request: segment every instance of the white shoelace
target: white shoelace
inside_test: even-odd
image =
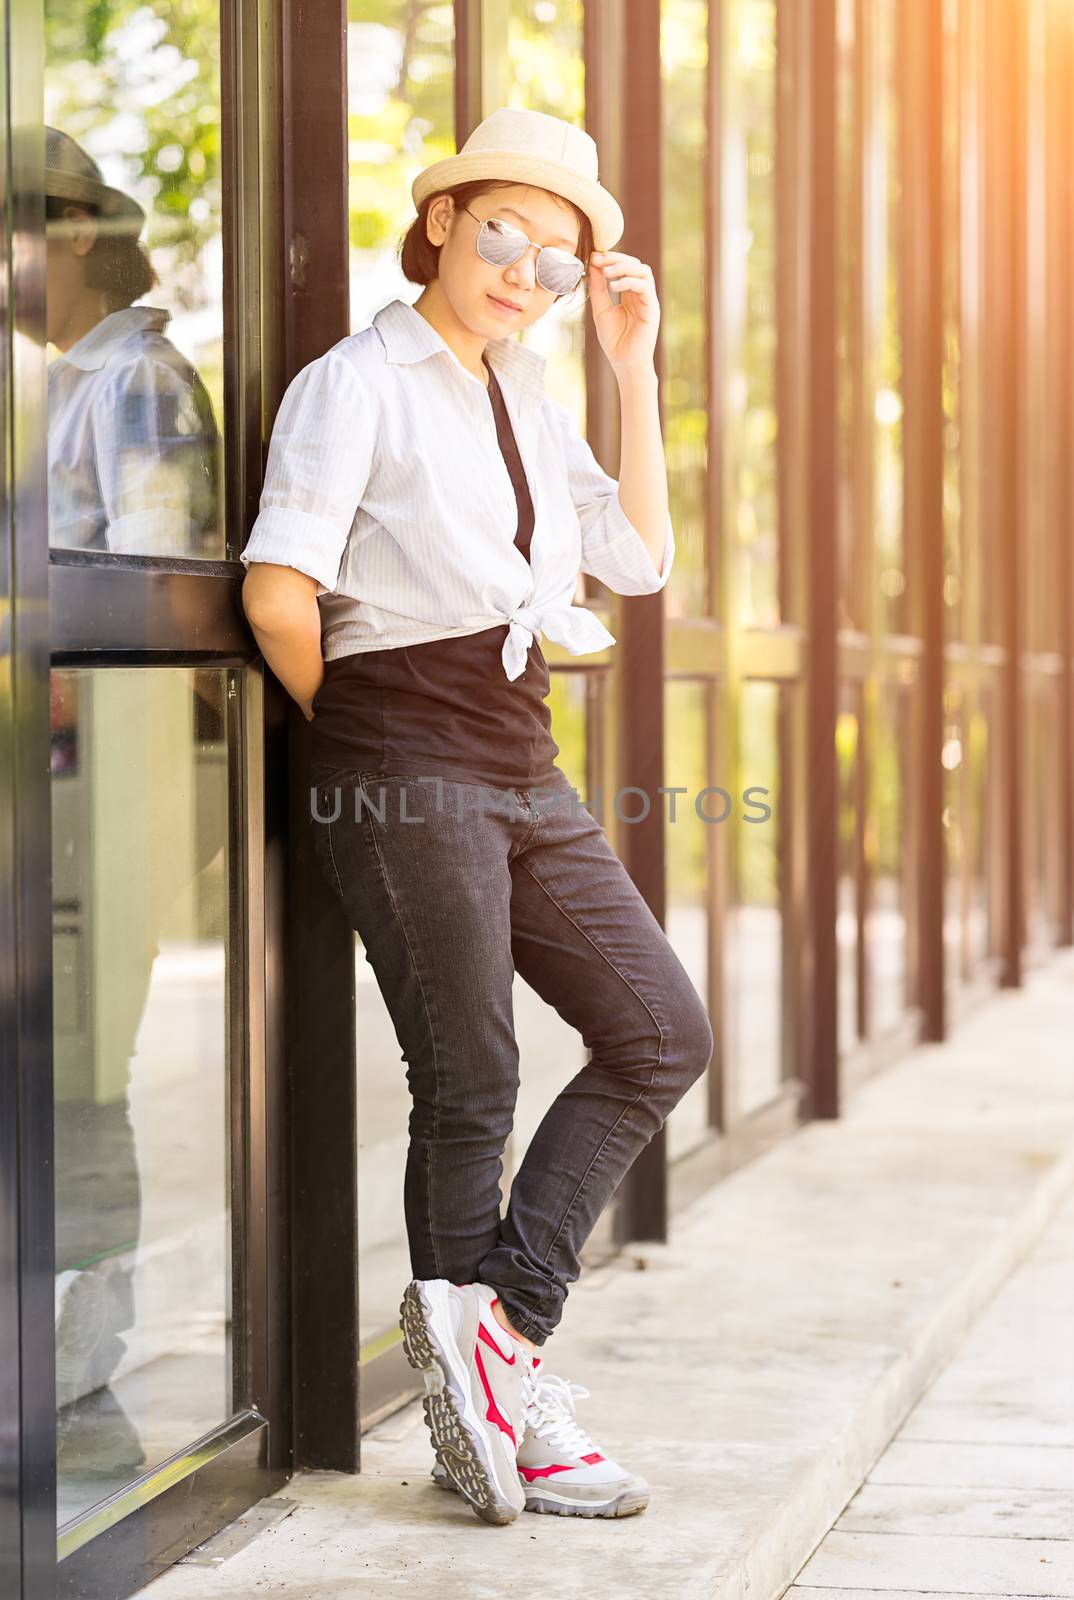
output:
[[[527,1364],[527,1370],[523,1380],[524,1422],[540,1438],[549,1440],[558,1449],[581,1456],[599,1451],[598,1447],[574,1419],[575,1401],[589,1397],[590,1391],[582,1385],[554,1374],[535,1373],[531,1364]]]

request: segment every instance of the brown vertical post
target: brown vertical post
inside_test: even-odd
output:
[[[904,496],[910,594],[910,628],[923,642],[918,708],[919,756],[909,777],[917,786],[917,985],[923,1038],[937,1042],[945,1037],[944,896],[946,869],[944,846],[943,692],[944,688],[943,349],[942,75],[943,63],[943,8],[934,0],[904,0],[900,7],[901,43],[898,83],[903,109],[899,127],[903,225],[899,257],[904,336]]]
[[[269,997],[283,981],[291,1106],[294,1466],[355,1472],[359,1465],[359,1360],[354,935],[322,877],[312,853],[307,777],[312,730],[296,705],[273,684],[266,705],[266,788],[271,813],[266,822],[266,880],[286,893],[288,938],[283,950],[283,971],[268,975]],[[322,0],[316,7],[281,2],[276,16],[281,38],[279,123],[281,186],[278,278],[284,383],[349,332],[349,288],[346,0]],[[287,795],[287,816],[278,814]]]
[[[620,856],[656,918],[665,921],[664,798],[658,791],[663,782],[664,740],[664,643],[663,592],[622,599],[618,635],[621,680],[620,785],[642,789],[650,807],[644,820],[622,826]],[[653,268],[658,297],[661,293],[661,182],[662,116],[660,32],[661,7],[652,0],[624,0],[624,81],[621,107],[623,151],[619,196],[626,222],[624,237],[616,248],[635,254]],[[664,1239],[667,1229],[666,1136],[662,1128],[637,1157],[622,1186],[616,1221],[619,1238]],[[645,807],[640,795],[624,795],[620,806],[623,816],[643,815]],[[661,347],[657,346],[657,372],[662,375]]]
[[[993,457],[991,494],[993,573],[998,638],[1005,652],[999,694],[1003,732],[1003,784],[1005,804],[1001,825],[1002,840],[1003,923],[999,937],[1003,987],[1021,985],[1024,934],[1023,767],[1024,733],[1024,689],[1021,658],[1023,640],[1024,502],[1021,491],[1024,454],[1025,400],[1024,362],[1025,278],[1025,194],[1024,17],[1020,6],[989,6],[984,9],[988,65],[986,135],[991,205],[986,219],[989,283],[988,339],[991,343],[989,445]]]
[[[838,863],[838,783],[835,736],[838,696],[836,621],[838,438],[837,354],[838,269],[837,162],[836,120],[837,60],[836,0],[812,0],[810,103],[810,196],[812,223],[809,241],[809,406],[807,627],[808,631],[807,697],[809,812],[808,976],[812,1006],[808,1076],[809,1101],[802,1114],[828,1118],[839,1115],[838,1074],[836,907]]]
[[[454,114],[456,148],[460,149],[471,132],[485,114],[482,107],[482,49],[481,0],[455,0],[454,9],[455,37]]]
[[[283,5],[281,13],[283,45],[282,115],[283,185],[282,202],[285,260],[285,348],[289,378],[349,331],[348,157],[346,48],[347,16],[345,0],[320,0],[317,6]]]
[[[1050,256],[1054,333],[1049,342],[1055,364],[1053,434],[1058,443],[1053,484],[1054,516],[1049,531],[1054,553],[1058,602],[1058,648],[1064,661],[1060,685],[1059,811],[1059,907],[1057,941],[1060,945],[1074,944],[1074,451],[1070,446],[1074,421],[1074,206],[1069,159],[1074,148],[1074,18],[1069,9],[1052,8],[1050,22],[1054,33],[1049,43],[1049,221],[1054,241]]]

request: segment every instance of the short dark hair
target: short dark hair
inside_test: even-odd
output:
[[[145,248],[133,232],[101,232],[84,259],[86,283],[106,296],[110,311],[129,307],[159,281]],[[46,195],[46,222],[63,222],[66,207],[74,205],[96,218],[99,212],[91,202],[71,201],[52,195]]]
[[[399,252],[400,265],[404,276],[410,282],[426,286],[438,276],[438,258],[442,247],[434,244],[428,239],[426,225],[429,208],[436,199],[445,194],[451,196],[457,209],[465,206],[473,199],[486,192],[516,186],[516,180],[479,179],[449,187],[429,195],[421,202],[416,219],[410,224],[403,238]],[[578,219],[580,228],[577,255],[587,266],[594,244],[592,225],[588,216],[573,202],[566,201]],[[586,285],[587,279],[585,274],[579,281],[581,286]]]

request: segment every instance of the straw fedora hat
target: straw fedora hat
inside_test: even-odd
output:
[[[458,153],[427,166],[412,182],[412,197],[417,208],[429,194],[480,178],[505,179],[544,188],[576,204],[591,220],[596,250],[612,249],[624,232],[624,216],[616,200],[598,181],[598,149],[591,135],[575,125],[546,113],[525,109],[501,108],[484,118],[473,130]]]
[[[96,210],[102,231],[138,234],[146,219],[146,212],[131,196],[105,183],[100,167],[72,137],[53,127],[46,125],[45,193],[59,198],[92,207]]]

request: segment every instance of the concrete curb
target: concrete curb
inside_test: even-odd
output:
[[[920,1331],[910,1348],[897,1358],[857,1415],[825,1449],[824,1457],[804,1474],[800,1485],[733,1572],[712,1591],[711,1600],[780,1600],[859,1488],[919,1400],[954,1356],[961,1342],[1003,1284],[1031,1252],[1074,1185],[1074,1145],[1042,1177],[1032,1196],[971,1268],[963,1282]]]

